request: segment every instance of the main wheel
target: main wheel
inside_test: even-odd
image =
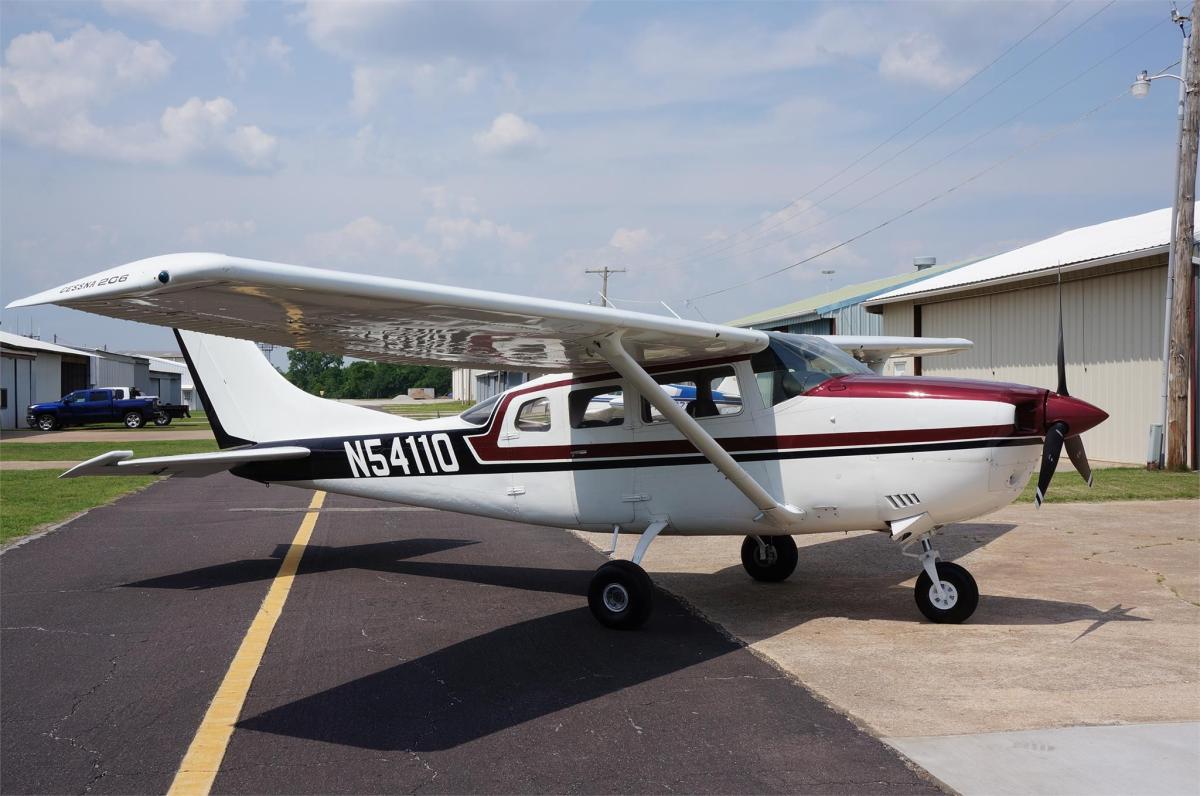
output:
[[[940,561],[935,564],[945,597],[939,599],[930,576],[923,570],[915,583],[915,599],[922,614],[934,623],[962,623],[973,614],[978,604],[979,594],[976,582],[966,569],[954,563]]]
[[[768,582],[777,582],[788,578],[796,568],[798,561],[797,548],[792,536],[762,536],[763,546],[752,536],[747,536],[741,547],[741,557],[743,565],[748,574],[756,580]]]
[[[130,429],[137,429],[143,427],[145,420],[141,413],[137,412],[128,412],[124,417],[124,425]]]
[[[636,629],[644,623],[651,613],[654,587],[647,573],[638,565],[626,560],[615,560],[607,563],[598,568],[591,581],[588,593],[589,608],[600,623],[610,628],[625,630]]]
[[[52,415],[48,414],[43,414],[36,417],[36,425],[39,430],[46,432],[54,430],[58,425],[56,418]]]
[[[172,421],[173,417],[165,412],[160,412],[155,417],[154,422],[156,426],[164,427],[170,425]]]

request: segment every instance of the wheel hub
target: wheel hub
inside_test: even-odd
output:
[[[934,606],[942,610],[948,610],[954,607],[958,600],[958,593],[955,587],[950,583],[944,580],[940,582],[943,594],[939,595],[936,586],[931,585],[929,591],[929,599]]]
[[[602,593],[602,598],[605,608],[614,613],[619,613],[625,610],[629,605],[629,594],[625,587],[617,582],[606,585]]]
[[[774,545],[759,545],[756,556],[757,563],[763,566],[768,567],[774,565],[778,559],[778,552]]]

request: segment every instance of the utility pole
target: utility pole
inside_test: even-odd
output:
[[[606,266],[598,269],[586,269],[584,273],[593,274],[600,274],[602,277],[602,287],[601,296],[604,302],[604,306],[613,306],[609,300],[608,295],[608,282],[610,274],[625,273],[627,269],[611,269]]]
[[[1200,3],[1194,3],[1191,14],[1191,33],[1187,46],[1184,76],[1184,106],[1179,153],[1177,194],[1175,201],[1177,214],[1171,263],[1173,287],[1168,355],[1169,359],[1169,389],[1167,405],[1165,467],[1170,470],[1185,469],[1188,461],[1189,425],[1188,397],[1196,348],[1191,320],[1193,312],[1193,269],[1194,214],[1198,145],[1200,138],[1200,37],[1196,36],[1200,15]]]

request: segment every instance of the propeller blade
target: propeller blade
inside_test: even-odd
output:
[[[1066,380],[1066,371],[1064,341],[1064,329],[1062,295],[1061,271],[1058,276],[1057,296],[1058,300],[1058,337],[1057,360],[1057,374],[1058,378],[1057,393],[1063,396],[1068,396]]]
[[[1065,443],[1065,447],[1069,457],[1075,468],[1087,483],[1090,488],[1093,484],[1092,472],[1084,448],[1081,437],[1077,435],[1066,439]]]
[[[1047,428],[1043,447],[1042,460],[1035,495],[1035,503],[1040,508],[1045,498],[1048,488],[1057,466],[1064,443],[1067,427],[1065,423],[1059,422],[1053,424]]]

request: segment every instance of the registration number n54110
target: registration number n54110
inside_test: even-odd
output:
[[[343,442],[346,455],[354,477],[382,477],[453,473],[460,469],[449,435],[442,433],[429,435],[415,435],[400,437],[367,439]]]

